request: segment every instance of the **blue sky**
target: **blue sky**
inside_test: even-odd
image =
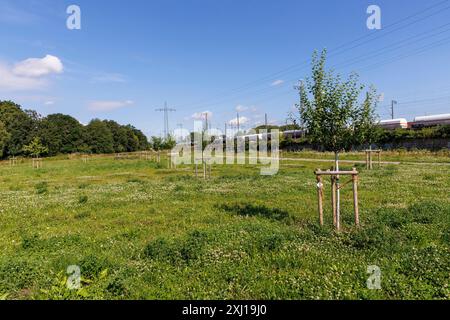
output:
[[[328,48],[330,52],[329,66],[345,76],[353,70],[360,74],[362,82],[374,85],[384,97],[379,108],[381,118],[390,118],[388,105],[392,99],[398,100],[395,117],[406,117],[409,121],[416,115],[450,113],[450,1],[386,0],[318,0],[314,1],[292,0],[134,0],[87,0],[0,0],[0,99],[11,99],[44,115],[61,112],[72,115],[84,123],[95,117],[116,120],[121,123],[131,123],[149,135],[160,135],[163,130],[163,114],[154,111],[166,102],[178,111],[170,114],[170,127],[174,130],[180,123],[185,128],[193,128],[193,118],[199,118],[201,113],[209,111],[212,126],[222,128],[236,117],[236,110],[240,110],[243,125],[249,127],[263,120],[265,112],[271,122],[282,124],[298,98],[292,85],[309,74],[308,60],[314,49]],[[67,30],[66,25],[66,7],[76,3],[81,9],[82,30]],[[367,6],[377,4],[382,10],[382,30],[369,30],[366,25]]]

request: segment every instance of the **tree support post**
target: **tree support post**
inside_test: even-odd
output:
[[[333,224],[336,228],[337,224],[337,215],[336,208],[337,210],[336,203],[336,178],[335,176],[331,176],[331,196],[332,208],[333,220]]]
[[[316,175],[318,194],[318,201],[319,221],[322,226],[324,222],[323,215],[323,203],[324,199],[323,192],[323,180],[322,176],[331,176],[331,195],[333,215],[333,223],[337,231],[341,230],[339,209],[337,203],[339,193],[341,188],[345,186],[350,183],[352,183],[353,189],[353,204],[355,221],[355,225],[358,226],[360,225],[359,209],[358,200],[358,172],[356,168],[353,168],[352,171],[342,171],[332,170],[322,171],[318,169],[315,173]],[[338,182],[339,176],[351,176],[351,180],[340,185]]]
[[[367,170],[371,169],[369,167],[369,151],[367,150],[365,150],[366,160],[366,168]]]
[[[206,161],[203,161],[203,177],[205,181],[206,179],[207,169],[206,165]]]
[[[322,177],[319,175],[316,176],[317,181],[318,199],[318,204],[319,218],[319,222],[322,227],[324,223],[323,216],[323,184]]]
[[[352,176],[353,188],[353,196],[354,206],[355,222],[356,226],[359,226],[360,222],[359,217],[358,195],[358,176],[357,174],[353,174]],[[356,168],[352,168],[354,169],[352,170],[356,172]]]
[[[378,155],[378,167],[381,168],[381,150],[379,150]]]

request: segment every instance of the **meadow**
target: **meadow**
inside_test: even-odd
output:
[[[385,154],[383,159],[402,162],[367,171],[363,164],[342,163],[343,170],[356,166],[360,172],[359,188],[361,227],[353,227],[351,187],[344,188],[342,198],[343,232],[335,232],[332,225],[330,195],[325,193],[325,227],[319,227],[317,215],[316,182],[313,172],[317,168],[327,169],[332,164],[310,161],[282,161],[279,173],[274,176],[261,176],[258,165],[213,166],[211,180],[195,178],[191,165],[167,170],[166,158],[160,163],[136,159],[115,160],[111,157],[93,157],[85,164],[81,158],[56,157],[44,160],[42,169],[33,169],[28,161],[12,167],[6,162],[0,163],[0,299],[450,299],[450,158],[448,152],[433,153],[400,151]],[[72,264],[81,268],[82,289],[70,290],[66,287],[67,269]],[[367,289],[368,267],[374,265],[381,269],[381,290]],[[332,158],[331,154],[305,153],[283,153],[286,158]],[[363,160],[365,155],[349,154],[342,157],[348,160]]]

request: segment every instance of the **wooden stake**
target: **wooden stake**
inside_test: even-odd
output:
[[[331,196],[332,204],[333,220],[333,224],[336,228],[337,224],[337,216],[336,197],[336,178],[335,176],[331,176]]]
[[[379,150],[378,153],[378,167],[381,168],[381,150]]]
[[[207,162],[203,161],[203,177],[206,181],[206,163]]]
[[[322,227],[324,223],[323,216],[323,184],[322,177],[318,175],[316,177],[317,181],[318,199],[319,220],[319,222]]]
[[[369,167],[369,154],[367,150],[365,151],[366,157],[366,168],[368,171]]]
[[[360,222],[359,217],[358,195],[358,176],[359,175],[355,174],[353,176],[352,174],[353,186],[354,210],[355,218],[355,222],[356,226],[359,226]],[[353,168],[354,171],[356,171],[356,168]]]

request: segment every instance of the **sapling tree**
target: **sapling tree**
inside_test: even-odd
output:
[[[23,151],[28,154],[29,154],[33,157],[39,158],[39,156],[48,152],[48,148],[43,145],[39,137],[35,137],[31,142],[31,143],[23,147]]]
[[[354,143],[359,145],[368,144],[370,150],[372,149],[372,145],[378,142],[382,135],[383,129],[376,124],[379,122],[379,118],[375,111],[378,98],[375,88],[372,85],[367,93],[366,91],[366,96],[362,105],[359,109],[355,111],[355,117],[354,121],[355,127],[355,139]]]
[[[359,145],[373,138],[371,133],[375,125],[376,92],[374,88],[368,90],[362,103],[360,99],[365,86],[359,83],[358,76],[353,72],[345,81],[332,70],[325,70],[326,56],[326,49],[320,55],[315,51],[312,60],[312,75],[299,85],[301,103],[298,107],[300,116],[312,142],[326,150],[334,152],[335,156],[335,170],[339,172],[339,154],[343,151],[351,149],[355,145]],[[340,202],[339,179],[337,179],[336,212],[339,217],[340,211]]]

